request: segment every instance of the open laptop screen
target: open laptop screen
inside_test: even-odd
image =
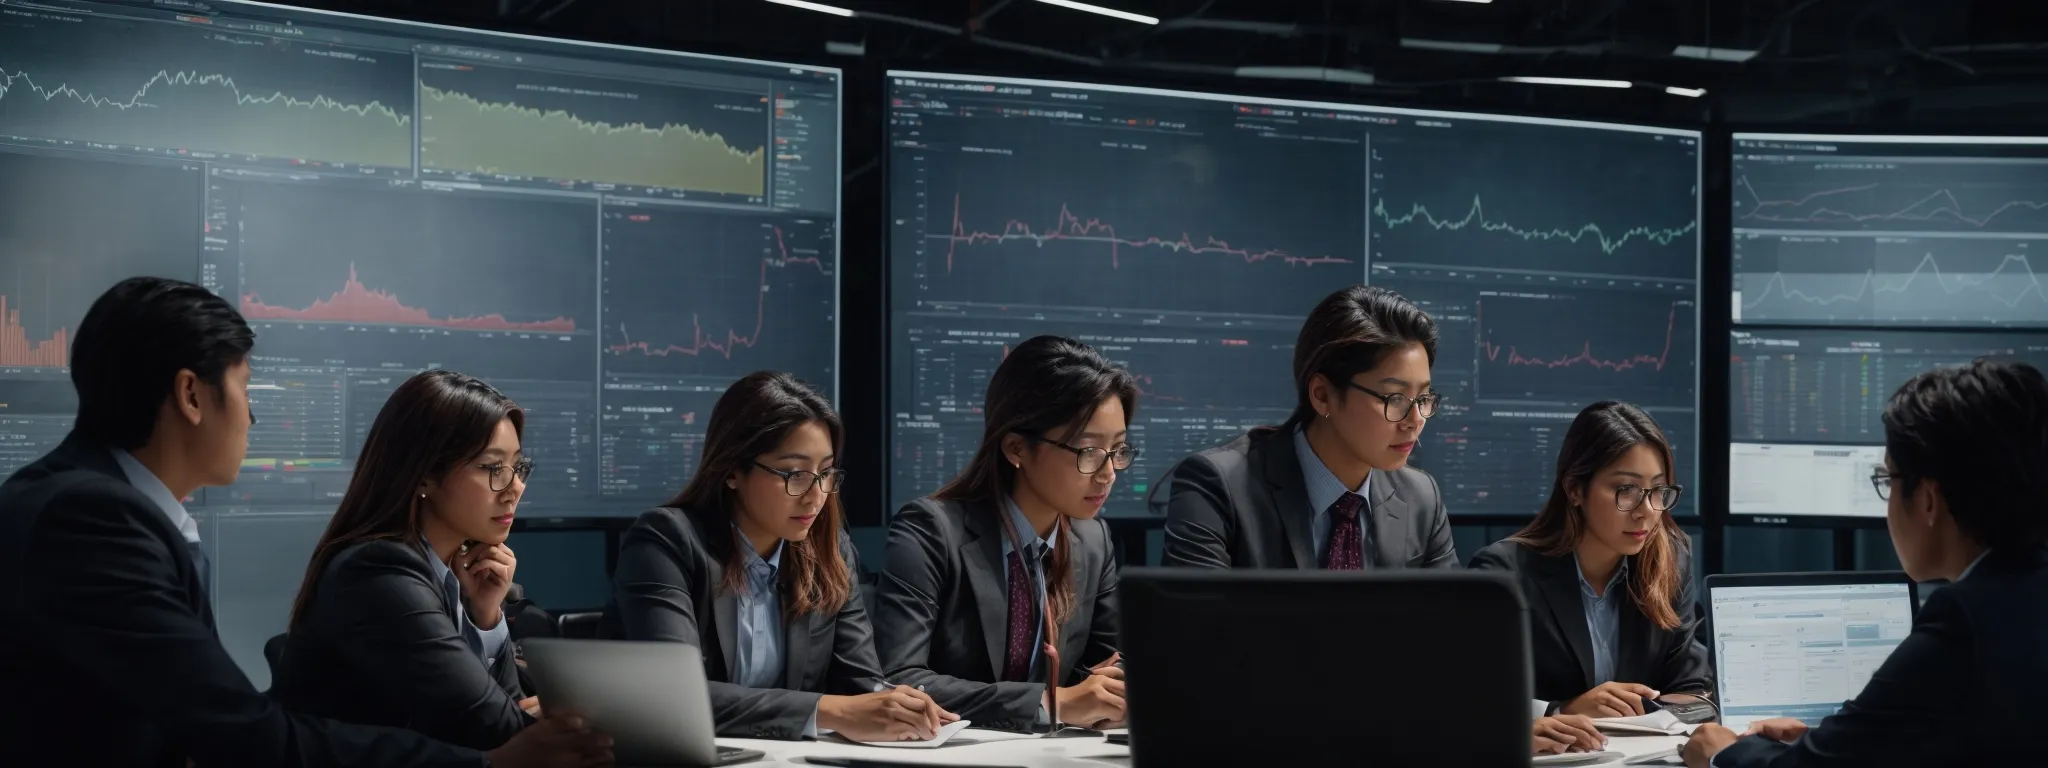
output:
[[[1723,724],[1740,732],[1752,721],[1776,717],[1797,717],[1811,724],[1838,711],[1843,702],[1859,693],[1888,655],[1910,633],[1915,608],[1910,584],[1903,580],[1891,583],[1812,583],[1775,585],[1709,586]]]

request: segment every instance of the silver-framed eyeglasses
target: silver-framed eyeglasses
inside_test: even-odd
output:
[[[534,462],[529,459],[521,459],[511,464],[499,463],[481,464],[477,467],[488,472],[490,489],[494,492],[501,492],[510,487],[513,477],[524,482],[529,478],[534,468]]]

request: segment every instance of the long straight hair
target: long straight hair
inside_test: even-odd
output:
[[[1067,443],[1087,425],[1104,399],[1115,397],[1122,403],[1127,425],[1136,412],[1138,390],[1135,379],[1091,347],[1073,339],[1047,335],[1031,338],[1012,349],[991,377],[984,402],[984,433],[974,458],[952,481],[931,495],[933,499],[965,502],[995,516],[1016,545],[1025,533],[1014,530],[1004,503],[1016,483],[1016,471],[1003,457],[1003,439],[1012,434]],[[1055,623],[1063,623],[1074,612],[1075,598],[1071,575],[1071,527],[1065,514],[1055,519],[1055,545],[1046,579],[1049,611]]]
[[[427,479],[442,477],[484,452],[498,424],[509,419],[516,433],[523,437],[524,412],[515,402],[481,379],[448,370],[427,370],[408,379],[387,399],[370,428],[348,488],[314,551],[287,625],[294,630],[302,620],[326,566],[339,551],[360,542],[391,539],[412,545],[424,535],[418,490]]]
[[[1676,479],[1674,453],[1666,436],[1650,416],[1635,405],[1614,401],[1601,401],[1584,408],[1566,432],[1556,465],[1556,476],[1550,496],[1537,517],[1510,539],[1553,557],[1573,552],[1586,531],[1584,511],[1570,502],[1570,489],[1587,494],[1591,478],[1637,445],[1650,445],[1658,454],[1668,478]],[[1677,570],[1677,548],[1690,548],[1689,539],[1667,511],[1650,510],[1657,516],[1643,549],[1635,557],[1628,586],[1632,601],[1643,615],[1661,629],[1676,629],[1682,621],[1672,606],[1682,579],[1691,577]]]
[[[820,423],[828,430],[834,456],[843,448],[843,425],[826,399],[788,373],[760,371],[738,380],[721,395],[710,416],[698,469],[681,491],[666,504],[692,515],[709,515],[719,522],[706,545],[724,566],[718,591],[733,595],[745,589],[746,577],[737,535],[730,535],[739,500],[736,491],[726,486],[726,479],[734,473],[746,475],[762,470],[754,464],[759,456],[773,451],[794,431],[807,423]],[[791,617],[811,612],[836,613],[851,596],[851,575],[838,543],[843,523],[839,494],[826,494],[824,507],[804,540],[785,544],[779,578],[784,614]]]

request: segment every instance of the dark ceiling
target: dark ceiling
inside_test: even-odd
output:
[[[850,19],[753,0],[301,0],[295,5],[571,38],[804,61],[844,67],[853,83],[894,67],[1077,78],[1268,94],[1544,111],[1657,121],[1723,120],[1735,124],[1802,122],[1996,127],[2048,120],[2048,4],[2029,0],[1500,0],[1485,4],[1436,0],[1104,0],[1104,5],[1160,18],[1153,27],[1025,0],[833,0],[862,14]],[[1512,75],[1597,77],[1709,89],[1704,100],[1670,96],[1657,87],[1622,91],[1501,84],[1496,78]],[[1326,68],[1373,75],[1372,85],[1242,78],[1235,71],[1245,66]],[[1739,64],[1673,56],[1678,45],[1758,50],[1756,58]],[[1497,52],[1440,49],[1443,42],[1499,45]],[[828,53],[827,43],[850,44],[859,54]]]

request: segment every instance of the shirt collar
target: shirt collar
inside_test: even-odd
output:
[[[1955,581],[1959,582],[1968,578],[1978,565],[1991,553],[1988,549],[1972,561],[1972,562],[1958,577]]]
[[[429,541],[423,537],[418,541],[430,563],[437,579],[445,580],[453,574],[452,568],[440,558]]]
[[[778,540],[773,550],[767,558],[760,557],[750,542],[735,525],[734,533],[739,550],[744,553],[742,566],[746,569],[751,570],[758,564],[766,567],[772,573],[779,568],[780,558],[786,542]]]
[[[1035,538],[1035,532],[1029,521],[1013,498],[1005,495],[1004,506],[1010,518],[1010,522],[1018,536],[1042,545],[1044,552],[1050,552],[1056,544],[1057,527],[1043,538]],[[1004,540],[1004,554],[1014,551],[1010,538],[1006,536]]]
[[[1305,435],[1305,426],[1294,431],[1293,439],[1311,508],[1316,515],[1323,515],[1348,491],[1364,497],[1369,487],[1371,476],[1369,472],[1356,489],[1347,488],[1341,481],[1314,452]]]
[[[1616,586],[1624,581],[1630,570],[1630,558],[1622,557],[1614,573],[1610,578],[1605,589],[1598,594],[1597,599],[1604,599],[1613,594]],[[1573,557],[1575,569],[1582,592],[1589,596],[1593,596],[1594,592],[1586,577],[1582,567],[1579,563],[1578,556],[1574,552]]]
[[[129,484],[142,493],[179,529],[184,539],[191,544],[200,544],[198,525],[181,502],[155,474],[127,451],[113,448],[112,453]]]

